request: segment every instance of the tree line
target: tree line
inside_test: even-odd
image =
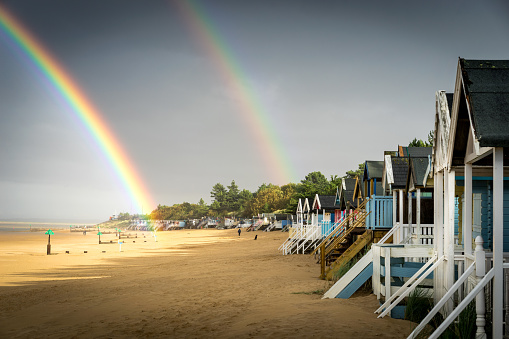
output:
[[[327,179],[320,171],[310,173],[298,183],[290,183],[282,186],[264,183],[260,185],[256,191],[252,192],[246,189],[240,189],[234,179],[228,186],[218,183],[213,186],[210,193],[213,202],[208,206],[201,198],[197,205],[186,202],[171,206],[159,205],[150,215],[150,219],[165,220],[178,220],[197,219],[208,216],[222,218],[229,216],[233,217],[250,218],[262,213],[295,213],[299,198],[312,197],[316,194],[325,195],[334,195],[338,186],[341,185],[341,178],[335,175]]]
[[[281,186],[263,183],[256,191],[252,192],[246,189],[240,189],[234,179],[227,187],[220,183],[215,184],[212,188],[210,195],[213,200],[208,206],[202,198],[197,204],[185,202],[171,206],[160,205],[150,213],[149,218],[155,220],[181,220],[198,219],[209,216],[210,217],[223,218],[227,216],[246,218],[250,218],[262,213],[295,213],[299,198],[313,197],[317,194],[322,195],[335,195],[337,188],[342,184],[342,178],[335,175],[327,179],[319,170],[308,174],[298,183],[291,183]],[[427,142],[416,138],[409,143],[409,147],[431,147],[433,143],[433,131],[428,134]],[[363,175],[364,163],[360,163],[357,168],[346,172],[344,178],[353,178]]]

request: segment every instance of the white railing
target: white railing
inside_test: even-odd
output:
[[[398,232],[399,232],[400,225],[398,222],[396,225],[392,227],[390,231],[383,236],[377,244],[383,244],[392,236]],[[395,241],[394,243],[396,243]]]
[[[293,234],[293,236],[287,244],[283,249],[283,254],[286,255],[291,254],[292,249],[295,245],[295,244],[299,242],[305,229],[304,226],[300,226]]]
[[[412,225],[411,232],[409,224],[403,224],[397,223],[391,230],[393,230],[397,225],[397,231],[394,231],[393,244],[403,244],[407,243],[418,244],[427,244],[429,245],[433,244],[433,236],[434,224],[421,224],[419,228],[415,225]]]
[[[393,287],[391,285],[391,257],[404,258],[436,258],[433,249],[433,248],[428,245],[414,245],[376,244],[372,244],[373,258],[373,276],[372,280],[373,292],[380,300],[381,295],[385,296],[386,303],[374,313],[380,313],[383,309],[387,309],[389,307],[387,303],[392,303],[391,304],[391,309],[398,304],[390,302],[403,293],[408,289],[408,294],[416,287],[413,285],[405,284],[403,291],[393,291]],[[410,283],[419,279],[419,283],[429,275],[431,271],[424,274],[414,274],[414,276],[410,278]],[[382,256],[384,259],[384,272],[381,271],[382,266],[381,261]],[[382,285],[381,276],[383,273],[385,277]],[[396,296],[392,298],[391,297],[394,293]]]
[[[386,271],[386,284],[385,288],[386,288],[385,294],[386,298],[386,302],[377,309],[374,313],[381,313],[377,318],[383,317],[386,315],[396,306],[408,295],[442,263],[445,257],[443,256],[437,259],[437,255],[435,255],[422,267],[400,288],[394,294],[389,297],[386,297],[391,294],[390,277],[387,273],[387,268]]]
[[[485,327],[485,312],[486,312],[484,291],[486,285],[490,282],[494,275],[493,269],[486,273],[485,265],[486,259],[485,253],[482,246],[483,240],[479,235],[476,239],[475,259],[465,271],[437,303],[429,313],[407,338],[415,338],[436,314],[445,306],[452,310],[453,303],[452,299],[455,294],[465,290],[467,294],[455,309],[451,311],[447,317],[442,323],[428,338],[438,338],[470,303],[476,298],[476,325],[477,327],[476,338],[486,338]],[[466,289],[463,288],[464,282],[468,283],[472,281],[471,276],[475,270],[476,286],[470,291],[468,285]],[[465,256],[463,259],[470,260],[469,256]]]
[[[294,253],[298,253],[301,248],[302,250],[303,255],[305,250],[304,248],[306,245],[311,244],[316,240],[320,238],[321,230],[321,226],[307,225],[301,235],[301,237],[298,242]]]
[[[412,228],[412,236],[411,234],[413,244],[433,244],[433,240],[434,236],[433,234],[434,226],[433,224],[421,224],[419,228],[417,225],[413,225]]]
[[[289,232],[289,237],[285,241],[278,249],[278,250],[283,252],[283,255],[285,255],[302,252],[303,253],[311,246],[316,244],[318,240],[322,239],[321,233],[322,229],[320,223],[319,225],[297,225],[290,227]]]
[[[291,227],[289,230],[289,236],[285,241],[278,249],[278,250],[283,252],[284,255],[288,254],[288,249],[291,244],[299,237],[299,233],[300,233],[303,226],[304,225],[296,225],[295,227]]]
[[[302,254],[306,253],[305,252],[311,245],[316,244],[316,240],[321,239],[321,227],[317,226],[312,226],[314,227],[309,227],[307,232],[306,233],[303,237],[304,242],[303,240],[301,243],[298,247],[297,252],[298,254],[299,249],[302,248]]]

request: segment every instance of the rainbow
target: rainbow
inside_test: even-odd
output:
[[[114,135],[102,118],[100,113],[90,101],[68,73],[57,61],[4,6],[0,5],[0,29],[28,59],[33,64],[69,107],[71,112],[76,115],[86,128],[108,160],[125,188],[138,213],[144,211],[149,211],[156,206],[153,202],[139,175],[130,161],[126,153],[116,139]]]
[[[281,139],[278,135],[267,111],[260,102],[254,91],[249,85],[247,80],[249,79],[232,52],[207,14],[195,1],[178,1],[174,2],[182,14],[188,26],[215,64],[225,82],[234,93],[246,124],[250,128],[255,139],[261,156],[265,163],[274,184],[285,184],[296,181],[295,172]]]

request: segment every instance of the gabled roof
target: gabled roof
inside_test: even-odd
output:
[[[310,211],[310,207],[309,200],[308,198],[304,198],[304,201],[302,209],[303,213],[308,213]]]
[[[322,205],[322,209],[334,209],[335,207],[335,196],[320,196],[321,201]]]
[[[442,170],[446,166],[447,160],[447,153],[449,138],[453,101],[453,94],[442,91],[436,91],[435,107],[435,123],[433,139],[432,156],[432,160],[433,172]]]
[[[391,157],[393,179],[392,182],[392,189],[405,189],[407,182],[407,177],[409,165],[409,158],[405,157]]]
[[[342,201],[341,206],[345,208],[347,208],[347,206],[348,202],[351,206],[356,206],[356,202],[354,201],[353,196],[356,180],[357,179],[346,178],[343,180],[341,196]]]
[[[355,182],[353,195],[353,199],[357,199],[358,198],[363,199],[364,195],[364,187],[362,177],[358,176],[355,178]]]
[[[466,157],[471,161],[475,161],[476,165],[491,165],[491,147],[509,147],[509,93],[509,60],[468,60],[459,58],[455,86],[449,141],[447,149],[447,165],[451,167],[463,165]]]
[[[407,186],[407,190],[411,191],[416,188],[420,188],[424,187],[424,182],[427,171],[429,160],[428,158],[411,158],[408,170]]]
[[[400,152],[399,156],[402,157],[427,157],[431,155],[432,153],[432,147],[408,147],[400,146]]]
[[[335,207],[339,207],[341,203],[341,195],[340,191],[341,193],[340,187],[342,186],[338,186],[336,190],[336,192],[334,204]]]
[[[343,181],[344,190],[349,191],[353,191],[355,187],[355,185],[356,179],[352,178],[345,178]]]
[[[374,178],[381,179],[383,175],[383,171],[384,163],[383,161],[366,161],[365,164],[363,180],[369,180]]]
[[[470,107],[475,135],[481,147],[509,147],[509,141],[509,60],[472,60],[460,59],[460,65],[462,73],[466,97]]]
[[[299,197],[297,208],[296,210],[296,214],[302,213],[303,209],[302,211],[302,201]]]
[[[326,209],[330,210],[335,208],[334,204],[335,198],[335,196],[320,195],[316,194],[313,203],[312,208],[313,210],[318,209]]]

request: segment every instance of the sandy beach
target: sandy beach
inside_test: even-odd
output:
[[[276,250],[289,234],[280,232],[243,232],[239,238],[236,230],[183,230],[157,233],[157,242],[150,232],[138,232],[138,238],[123,239],[122,252],[114,234],[103,235],[100,240],[113,242],[99,245],[97,232],[86,234],[59,230],[51,237],[52,255],[46,255],[47,236],[42,232],[0,232],[0,338],[234,338],[259,337],[282,338],[355,338],[405,338],[415,325],[409,322],[387,318],[377,319],[373,312],[378,304],[375,295],[360,292],[349,299],[322,300],[320,293],[329,286],[327,282],[318,279],[320,268],[310,255],[283,256]]]

